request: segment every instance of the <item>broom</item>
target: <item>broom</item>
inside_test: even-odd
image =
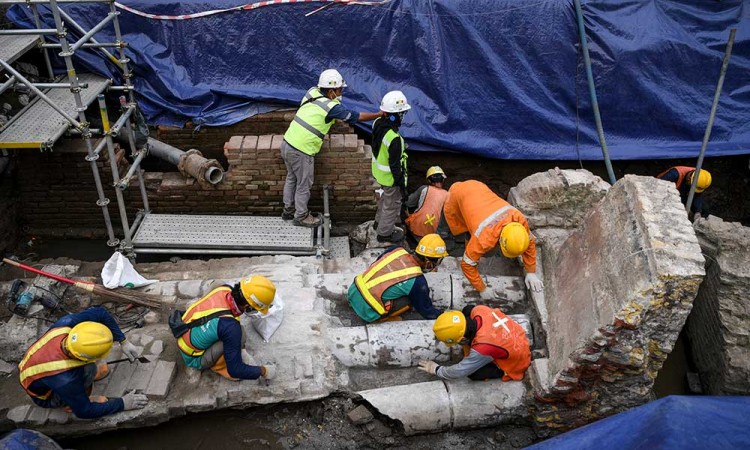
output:
[[[7,258],[3,258],[3,262],[15,267],[64,283],[72,285],[79,289],[105,298],[114,302],[135,304],[152,308],[160,308],[163,304],[161,296],[155,295],[119,288],[111,290],[93,282],[77,281],[43,271]]]

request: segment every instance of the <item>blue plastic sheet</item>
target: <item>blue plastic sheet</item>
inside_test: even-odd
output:
[[[122,12],[119,19],[133,64],[139,100],[151,124],[182,125],[188,120],[206,125],[226,125],[280,106],[295,106],[323,69],[337,68],[348,82],[344,103],[353,110],[375,111],[383,94],[396,88],[404,91],[413,107],[402,129],[412,149],[444,149],[494,158],[521,159],[601,159],[589,98],[572,0],[547,0],[395,0],[381,6],[334,5],[305,18],[304,14],[320,7],[321,3],[286,4],[180,21],[160,21]],[[613,160],[690,157],[698,156],[730,27],[739,28],[707,155],[750,154],[750,3],[742,0],[594,0],[582,2],[605,132]],[[125,5],[148,13],[177,15],[242,5],[242,0],[185,0],[178,2],[147,0],[122,0]],[[67,4],[62,7],[87,29],[106,15],[106,4]],[[78,53],[89,70],[116,76],[110,63],[91,50]],[[30,10],[16,5],[8,14],[12,21],[31,28]],[[96,36],[101,42],[114,39],[110,26]],[[47,12],[43,18],[50,27],[53,22]]]
[[[655,449],[666,450],[730,450],[750,448],[750,429],[747,425],[747,419],[750,415],[750,397],[669,396],[577,429],[532,446],[527,450],[598,450],[602,449],[615,450]]]

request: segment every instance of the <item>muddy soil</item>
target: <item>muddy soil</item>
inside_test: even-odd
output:
[[[177,448],[200,450],[243,447],[258,449],[433,449],[451,448],[455,450],[490,449],[510,450],[526,447],[537,440],[533,432],[528,426],[523,425],[493,429],[454,431],[437,434],[404,437],[397,424],[387,422],[381,416],[364,425],[352,425],[345,415],[358,405],[350,398],[335,396],[321,401],[191,415],[151,428],[109,433],[101,435],[62,441],[63,447],[84,450],[129,450],[139,449],[148,450]]]

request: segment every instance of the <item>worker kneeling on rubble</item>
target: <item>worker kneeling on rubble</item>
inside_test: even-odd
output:
[[[686,204],[691,186],[694,180],[696,168],[687,166],[676,166],[668,169],[657,176],[657,178],[675,183],[675,187],[679,190],[682,204]],[[689,216],[694,221],[698,219],[703,215],[708,215],[704,204],[703,193],[712,183],[712,176],[707,170],[700,170],[693,199]]]
[[[348,300],[357,315],[368,323],[381,319],[395,318],[411,306],[426,319],[434,319],[441,313],[433,306],[428,285],[423,273],[435,271],[446,255],[445,242],[436,234],[430,234],[420,239],[414,254],[399,246],[390,247],[363,273],[357,276],[348,291]],[[407,297],[409,304],[400,309],[394,308],[396,300]]]
[[[124,397],[108,399],[101,396],[90,397],[94,382],[109,375],[109,367],[102,359],[108,355],[115,340],[120,342],[123,354],[132,362],[138,356],[136,347],[128,342],[113,317],[104,308],[96,307],[78,313],[65,316],[53,324],[45,334],[30,346],[19,365],[20,383],[35,404],[45,408],[55,408],[64,407],[80,418],[92,419],[126,410],[141,409],[148,403],[148,399],[144,394],[127,393]]]
[[[419,363],[419,368],[442,379],[452,380],[467,377],[474,380],[496,379],[500,378],[504,381],[523,380],[526,369],[530,366],[531,360],[530,344],[522,326],[507,316],[500,309],[479,305],[466,307],[461,311],[447,311],[440,315],[434,323],[433,330],[437,339],[449,346],[459,344],[463,345],[464,357],[458,364],[450,366],[441,366],[431,360],[424,360]]]
[[[481,257],[498,245],[504,257],[515,258],[522,255],[526,272],[525,283],[528,289],[535,291],[543,291],[543,283],[536,274],[536,249],[535,240],[529,229],[527,221],[523,214],[489,189],[487,185],[475,180],[467,181],[454,183],[449,190],[449,196],[445,203],[444,210],[445,217],[452,234],[456,236],[469,231],[471,236],[465,250],[461,264],[462,271],[474,288],[479,292],[482,299],[489,300],[495,296],[486,286],[479,273],[477,266]]]
[[[426,235],[432,233],[437,233],[445,237],[443,229],[439,230],[439,226],[443,220],[443,208],[449,194],[443,187],[445,181],[447,177],[441,167],[437,166],[433,166],[428,169],[426,177],[429,184],[421,186],[409,196],[406,202],[406,206],[409,214],[404,221],[410,232],[417,240]]]
[[[182,355],[188,367],[201,370],[210,368],[215,372],[230,380],[264,378],[270,381],[275,375],[275,365],[257,366],[248,364],[251,358],[244,348],[244,333],[238,317],[250,309],[266,314],[274,301],[276,290],[275,286],[267,277],[256,275],[242,279],[233,287],[225,285],[214,289],[187,309],[181,317],[182,323],[176,327],[173,318],[169,319],[173,334],[180,334],[177,340]],[[182,331],[176,331],[182,325]]]

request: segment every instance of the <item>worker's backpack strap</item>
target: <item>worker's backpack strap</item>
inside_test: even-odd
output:
[[[221,310],[187,323],[182,320],[182,317],[186,311],[180,310],[175,310],[169,315],[168,324],[172,333],[175,338],[179,338],[193,328],[204,325],[214,318],[226,316],[228,312],[231,314],[228,310]]]

